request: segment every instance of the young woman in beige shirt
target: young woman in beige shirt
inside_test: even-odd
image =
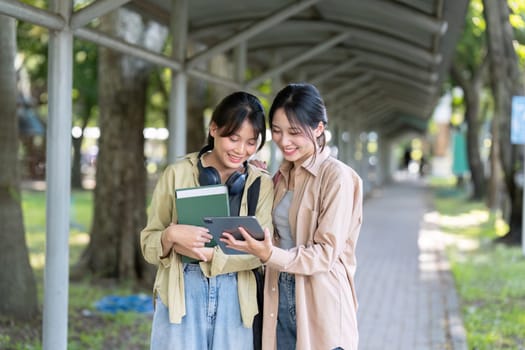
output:
[[[354,279],[356,268],[355,250],[362,220],[362,181],[353,169],[330,156],[330,150],[325,144],[326,110],[318,90],[311,84],[290,84],[278,93],[272,104],[269,115],[273,140],[281,150],[284,160],[274,178],[274,192],[273,221],[275,229],[273,237],[268,229],[264,241],[256,241],[244,230],[244,241],[236,240],[225,232],[222,239],[231,247],[257,256],[266,264],[263,324],[263,349],[302,349],[329,350],[334,349],[357,350],[358,336],[356,315],[357,307]]]

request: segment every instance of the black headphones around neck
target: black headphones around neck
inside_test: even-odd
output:
[[[199,182],[200,186],[221,184],[221,178],[219,172],[214,168],[210,166],[206,167],[203,166],[201,160],[201,156],[212,149],[208,144],[199,152],[198,157]],[[246,180],[247,172],[247,162],[244,162],[244,172],[234,171],[228,178],[225,184],[228,188],[228,192],[230,196],[235,196],[243,192]]]

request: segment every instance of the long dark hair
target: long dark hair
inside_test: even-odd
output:
[[[274,114],[279,108],[283,108],[285,114],[291,126],[297,127],[303,131],[315,146],[319,146],[322,152],[326,144],[326,137],[324,131],[316,140],[312,131],[322,122],[326,127],[327,123],[327,117],[325,105],[318,90],[314,85],[305,83],[289,84],[280,91],[278,93],[274,99],[269,114],[270,125],[272,125]]]
[[[220,137],[227,137],[235,133],[241,126],[243,122],[248,118],[256,134],[261,136],[261,142],[257,150],[258,151],[264,146],[266,139],[266,126],[264,110],[261,103],[258,98],[250,93],[239,91],[226,96],[216,107],[213,112],[210,123],[214,123],[221,130]],[[206,149],[212,150],[214,146],[214,138],[208,133]]]

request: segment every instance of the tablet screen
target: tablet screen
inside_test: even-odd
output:
[[[204,217],[203,220],[204,224],[209,230],[210,234],[212,234],[216,242],[225,254],[231,254],[235,255],[242,254],[247,254],[247,253],[230,248],[228,248],[224,242],[220,241],[223,232],[227,232],[233,235],[236,240],[244,240],[238,228],[242,227],[256,239],[259,240],[264,240],[264,233],[263,229],[257,220],[255,216],[231,216],[229,217]]]
[[[233,235],[236,240],[244,240],[238,229],[239,227],[243,227],[254,238],[258,240],[264,240],[264,231],[255,216],[230,216],[228,217],[204,217],[203,220],[204,224],[209,230],[216,240],[220,238],[223,232],[227,232]]]

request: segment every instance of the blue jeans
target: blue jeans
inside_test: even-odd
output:
[[[296,341],[297,337],[295,292],[295,279],[294,275],[285,272],[281,272],[279,278],[279,303],[277,329],[277,350],[296,350]],[[343,350],[340,346],[333,350]]]
[[[277,350],[292,350],[296,348],[296,317],[295,294],[295,279],[294,275],[285,272],[281,272],[279,278],[279,302],[277,326]]]
[[[243,327],[240,311],[237,288],[237,273],[230,273],[210,278],[204,276],[198,264],[185,264],[184,270],[185,298],[186,313],[180,324],[170,323],[167,308],[158,297],[153,319],[150,350],[174,349],[195,350],[206,350],[253,349],[253,338],[252,329]]]

